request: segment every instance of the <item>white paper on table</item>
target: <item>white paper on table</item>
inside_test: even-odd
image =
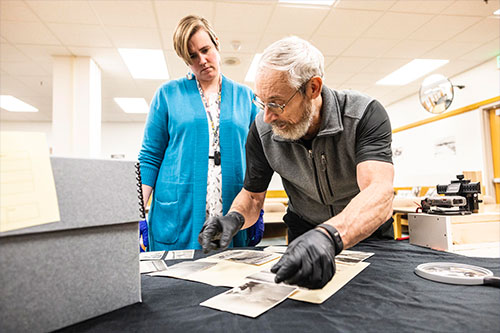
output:
[[[223,311],[234,313],[254,318],[280,303],[297,289],[293,287],[284,285],[275,285],[253,281],[248,281],[243,284],[230,290],[204,301],[199,305]]]
[[[371,264],[364,262],[360,262],[353,265],[347,265],[337,264],[336,272],[333,278],[322,289],[314,290],[301,288],[295,293],[288,298],[292,299],[317,304],[321,304],[339,290],[363,270]]]

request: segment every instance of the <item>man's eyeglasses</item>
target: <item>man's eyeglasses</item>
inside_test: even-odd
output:
[[[252,101],[259,109],[264,110],[266,106],[267,107],[269,111],[275,114],[279,115],[283,113],[286,106],[294,97],[300,89],[300,88],[295,91],[295,92],[284,104],[280,104],[269,102],[271,103],[265,103],[256,96],[255,95]]]

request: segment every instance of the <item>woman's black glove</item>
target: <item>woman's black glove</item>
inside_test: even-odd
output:
[[[341,252],[343,248],[342,241],[336,229],[330,226],[319,225],[327,231],[329,235],[318,229],[313,229],[307,232],[296,239],[289,245],[287,250],[280,260],[271,268],[271,272],[276,273],[275,282],[279,283],[283,281],[288,284],[295,285],[312,289],[319,289],[325,286],[335,274],[335,255]]]
[[[212,250],[219,249],[226,249],[229,245],[232,239],[242,227],[245,221],[244,216],[234,210],[224,216],[216,217],[211,217],[207,220],[205,222],[198,236],[198,241],[202,247],[204,253],[208,253]]]

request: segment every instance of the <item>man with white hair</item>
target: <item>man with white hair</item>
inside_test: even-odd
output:
[[[324,59],[320,51],[308,42],[297,37],[287,37],[272,44],[263,52],[256,78],[254,103],[263,111],[258,114],[249,132],[246,145],[247,165],[244,187],[234,200],[227,215],[208,219],[203,226],[198,239],[205,252],[219,248],[226,248],[235,234],[241,229],[248,228],[256,220],[263,205],[267,188],[274,172],[281,176],[284,188],[289,198],[289,205],[284,220],[288,227],[289,245],[285,254],[271,269],[276,274],[275,281],[293,284],[313,289],[322,288],[335,274],[335,255],[371,236],[392,235],[393,170],[391,147],[391,128],[388,116],[383,106],[372,98],[354,91],[335,91],[323,85]]]

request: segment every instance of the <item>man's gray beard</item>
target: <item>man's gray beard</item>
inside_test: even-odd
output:
[[[297,124],[290,125],[288,122],[285,128],[281,129],[278,127],[279,121],[271,123],[273,133],[285,139],[290,140],[298,140],[304,136],[309,128],[312,122],[313,117],[312,106],[312,101],[309,101],[309,103],[306,103],[304,111],[301,118]]]

